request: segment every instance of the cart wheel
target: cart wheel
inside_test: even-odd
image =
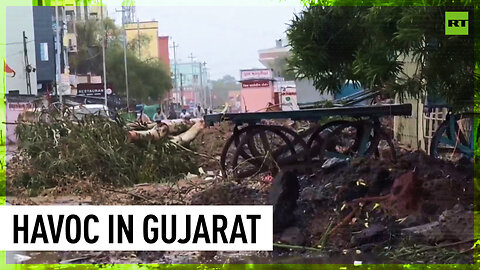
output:
[[[375,144],[372,122],[364,121],[356,121],[354,122],[347,122],[334,127],[331,131],[326,134],[324,138],[325,150],[325,154],[327,158],[335,157],[342,158],[349,158],[357,156],[365,156],[369,154],[368,149]]]
[[[341,125],[349,123],[349,121],[343,120],[335,120],[314,128],[312,133],[307,142],[308,149],[310,150],[310,156],[313,162],[319,162],[323,164],[325,157],[325,140],[326,136],[332,132],[333,130]]]
[[[222,175],[226,178],[229,173],[233,170],[232,162],[234,154],[237,150],[239,143],[246,133],[251,127],[247,127],[240,129],[235,125],[232,136],[227,140],[222,150],[220,160]],[[262,164],[251,158],[252,154],[245,152],[242,148],[239,153],[244,160],[248,160],[252,165],[259,166]]]
[[[391,153],[391,159],[393,163],[396,163],[397,159],[396,158],[396,151],[395,146],[392,140],[381,126],[379,122],[374,125],[373,133],[373,137],[371,137],[371,142],[370,140],[369,146],[366,152],[366,155],[375,155],[376,157],[380,157],[380,152],[379,150],[380,142],[383,141],[387,144],[390,149]]]
[[[435,158],[438,159],[455,162],[463,158],[473,161],[475,143],[478,142],[478,128],[479,130],[478,119],[476,122],[475,119],[474,114],[464,114],[462,115],[449,115],[446,120],[442,123],[434,134],[431,141],[430,148],[430,155]]]
[[[269,170],[274,174],[282,167],[302,162],[309,164],[309,158],[306,143],[294,131],[284,127],[278,126],[265,126],[260,125],[247,127],[246,133],[241,139],[236,148],[233,158],[231,162],[232,166],[231,172],[236,179],[240,180],[243,178],[252,176]],[[242,156],[242,152],[250,154],[247,160]]]

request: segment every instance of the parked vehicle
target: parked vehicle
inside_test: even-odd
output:
[[[100,104],[81,104],[83,105],[79,105],[72,107],[72,111],[74,114],[76,118],[81,119],[86,115],[99,115],[107,117],[110,117],[110,113],[108,107],[104,105]]]

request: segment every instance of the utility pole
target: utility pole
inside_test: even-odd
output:
[[[61,50],[60,46],[60,30],[58,12],[58,5],[55,5],[55,9],[56,29],[56,86],[57,92],[59,95],[61,105],[62,103],[63,105],[62,93],[61,89],[57,86],[59,86],[60,78],[60,64],[61,66],[60,58],[60,54]]]
[[[106,34],[104,22],[103,11],[103,1],[101,1],[101,21],[103,29],[103,34],[102,32],[103,37],[102,40],[102,44],[103,72],[103,83],[104,97],[105,105],[108,109],[107,95],[106,78],[106,63],[105,54],[106,38]]]
[[[196,96],[197,96],[195,92],[196,92],[196,90],[194,86],[194,63],[193,59],[194,59],[193,53],[190,53],[190,56],[187,58],[190,58],[191,62],[192,75],[192,79],[191,83],[192,91],[194,94],[195,103],[197,103]]]
[[[137,19],[137,37],[138,45],[139,59],[141,59],[141,51],[140,36],[139,20],[138,16]]]
[[[212,96],[212,88],[208,87],[209,83],[208,83],[210,80],[210,73],[209,75],[208,70],[206,70],[207,76],[207,86],[209,89],[209,96],[210,104],[210,108],[213,109]]]
[[[206,64],[205,60],[203,63],[199,63],[200,71],[200,87],[202,92],[203,100],[202,98],[203,106],[205,109],[207,104],[206,99],[206,91],[204,85],[203,87],[204,72]]]
[[[125,25],[126,17],[125,12],[127,7],[123,6],[122,7],[121,11],[122,13],[122,25],[124,33],[123,45],[124,55],[124,60],[125,78],[126,98],[127,108],[127,112],[129,112],[129,97],[128,78],[127,59],[127,53],[126,55],[127,47],[127,37]],[[119,12],[118,10],[115,11]]]
[[[31,93],[31,86],[30,73],[32,70],[32,69],[29,63],[28,57],[27,46],[26,42],[27,38],[24,30],[23,33],[23,38],[24,54],[25,68],[26,76],[27,94],[30,95]]]
[[[184,105],[183,90],[183,75],[184,74],[180,73],[180,96],[182,108],[182,110]]]
[[[178,46],[178,42],[177,44],[174,40],[173,42],[173,46],[170,48],[173,48],[174,62],[174,87],[175,91],[178,91],[177,78],[177,66],[176,53],[176,49]]]

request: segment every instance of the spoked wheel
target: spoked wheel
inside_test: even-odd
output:
[[[236,152],[241,139],[243,138],[248,130],[248,127],[240,129],[235,125],[232,136],[227,140],[222,151],[220,159],[222,174],[225,177],[232,172],[233,168],[234,168],[232,164],[233,158]],[[253,159],[251,159],[252,155],[242,150],[241,149],[239,155],[249,162],[256,166],[260,166],[260,163]]]
[[[478,135],[479,125],[478,120],[475,119],[474,114],[466,114],[456,115],[450,114],[444,122],[440,126],[434,134],[431,141],[430,150],[430,154],[433,158],[456,162],[463,157],[473,161],[475,143],[478,142]]]
[[[308,139],[307,144],[310,151],[310,156],[313,162],[319,162],[323,164],[325,157],[325,139],[333,130],[342,125],[349,123],[349,121],[343,120],[335,120],[337,121],[332,121],[320,126],[316,127],[313,131]]]
[[[382,127],[380,123],[376,122],[373,127],[373,136],[370,136],[370,141],[368,144],[368,148],[366,151],[366,155],[374,155],[379,158],[381,150],[383,152],[386,145],[390,150],[391,157],[391,161],[396,162],[396,153],[395,146],[392,139]]]
[[[223,169],[226,175],[232,175],[238,179],[252,176],[256,174],[270,170],[274,173],[281,167],[303,162],[309,162],[309,159],[306,144],[299,135],[292,130],[285,127],[257,125],[258,126],[248,126],[238,131],[237,142],[234,138],[226,144],[230,143],[230,147],[225,146],[221,160]]]
[[[356,121],[352,122],[348,122],[337,125],[325,135],[324,139],[325,149],[325,154],[327,158],[335,157],[342,158],[349,158],[357,156],[363,156],[371,154],[368,150],[376,143],[374,140],[373,127],[372,123],[365,121]]]

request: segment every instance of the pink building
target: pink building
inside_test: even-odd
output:
[[[241,108],[242,112],[254,112],[265,111],[269,104],[270,103],[275,104],[274,99],[273,73],[271,69],[251,69],[247,70],[241,70],[241,78],[240,82],[242,83],[241,96]]]

